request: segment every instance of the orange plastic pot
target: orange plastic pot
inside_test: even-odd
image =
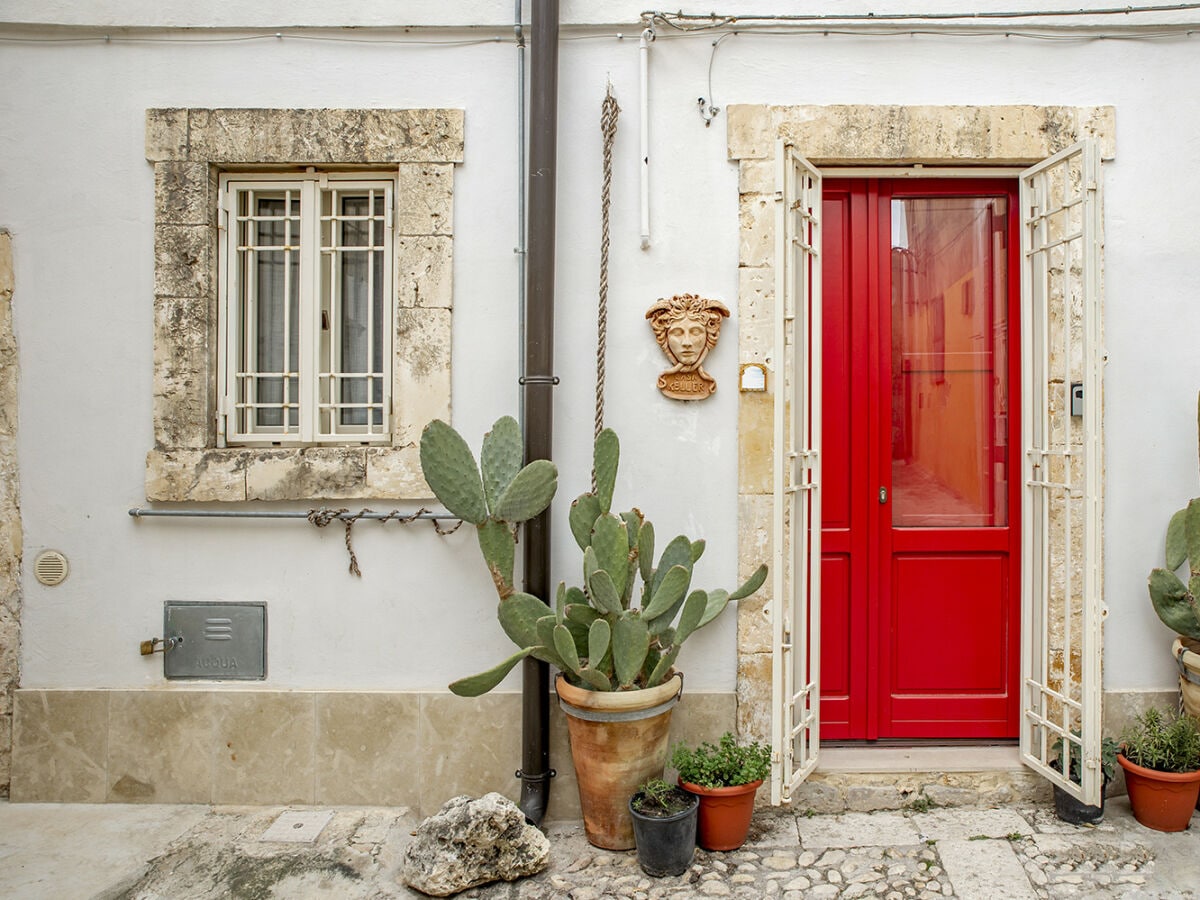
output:
[[[763,782],[759,780],[741,785],[712,788],[697,785],[680,780],[681,786],[700,797],[700,803],[697,836],[697,843],[706,850],[725,851],[737,849],[746,842],[753,813],[757,789]]]
[[[663,776],[667,753],[671,712],[682,690],[682,677],[677,674],[662,685],[648,689],[613,692],[592,691],[569,684],[561,674],[555,679],[560,708],[565,712],[587,841],[595,846],[613,850],[634,849],[635,839],[628,801],[645,781]]]
[[[1187,828],[1200,794],[1200,770],[1184,773],[1171,773],[1144,768],[1131,762],[1122,754],[1118,754],[1117,759],[1125,773],[1125,781],[1133,813],[1137,821],[1148,828],[1165,832],[1179,832]]]

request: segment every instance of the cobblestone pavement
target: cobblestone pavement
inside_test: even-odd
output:
[[[691,868],[679,878],[649,878],[638,868],[635,852],[606,852],[587,845],[578,823],[551,823],[546,830],[552,846],[550,866],[536,877],[472,889],[458,896],[480,900],[520,900],[689,897],[776,898],[794,900],[946,898],[1200,898],[1200,824],[1181,834],[1160,834],[1136,824],[1123,797],[1110,800],[1103,823],[1089,828],[1060,823],[1049,806],[1012,806],[1000,809],[943,808],[820,815],[760,808],[746,846],[731,853],[696,852]],[[89,898],[143,900],[166,898],[388,898],[420,896],[396,881],[400,858],[418,818],[396,808],[336,808],[314,843],[280,843],[261,839],[283,808],[76,806],[0,803],[0,896],[7,898]]]

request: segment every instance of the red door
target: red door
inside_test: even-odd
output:
[[[822,736],[827,739],[1010,738],[1019,732],[1019,485],[1015,479],[1019,390],[1019,296],[1015,181],[846,179],[825,182],[823,288],[823,403]]]

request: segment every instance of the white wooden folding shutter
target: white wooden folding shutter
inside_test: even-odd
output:
[[[1023,762],[1083,802],[1096,805],[1101,799],[1101,573],[1100,569],[1101,389],[1100,251],[1102,247],[1099,154],[1094,141],[1074,145],[1022,173],[1020,188],[1022,227],[1022,417],[1024,442],[1022,532],[1022,702],[1020,749]],[[1072,759],[1083,761],[1081,783],[1072,783],[1066,776]],[[1061,769],[1051,764],[1060,753],[1065,762]]]
[[[819,748],[819,671],[821,519],[820,503],[821,357],[820,235],[821,173],[783,141],[777,143],[776,233],[774,323],[774,434],[772,630],[773,634],[773,745],[772,803],[789,802],[792,790],[816,767]]]

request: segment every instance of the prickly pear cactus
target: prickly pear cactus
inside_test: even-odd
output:
[[[764,564],[738,590],[690,590],[693,567],[704,551],[704,543],[680,535],[667,544],[655,565],[654,528],[636,508],[615,515],[611,510],[619,457],[617,434],[606,428],[596,439],[594,449],[595,490],[580,496],[571,507],[568,524],[582,552],[582,588],[560,584],[553,609],[537,597],[514,591],[512,584],[515,527],[545,509],[554,495],[557,475],[552,463],[540,460],[521,468],[520,435],[515,420],[500,419],[483,441],[480,469],[465,442],[445,422],[430,423],[421,439],[421,459],[429,485],[450,511],[477,526],[481,550],[501,596],[497,616],[504,631],[520,649],[490,670],[452,683],[450,689],[461,696],[477,696],[494,688],[520,660],[530,656],[557,666],[571,683],[600,692],[655,687],[668,679],[685,639],[717,617],[729,603],[752,595],[767,577]]]
[[[594,452],[595,490],[580,496],[571,507],[569,521],[572,533],[583,554],[583,588],[568,588],[563,616],[568,628],[575,622],[573,653],[554,653],[558,648],[539,648],[533,654],[557,665],[574,685],[602,691],[648,688],[663,683],[674,672],[673,665],[685,640],[696,630],[716,618],[730,602],[749,596],[761,586],[767,573],[764,565],[734,593],[718,589],[689,591],[694,563],[702,556],[704,544],[679,535],[666,546],[655,564],[654,526],[635,508],[615,516],[611,511],[619,457],[619,443],[616,434],[607,428],[597,437]]]
[[[421,465],[429,487],[448,510],[476,527],[480,549],[500,599],[498,615],[502,628],[522,650],[486,672],[455,682],[451,689],[465,696],[477,696],[494,688],[520,660],[529,655],[538,639],[536,621],[551,610],[540,598],[513,590],[516,531],[520,524],[540,514],[549,506],[557,487],[557,471],[553,463],[541,459],[522,467],[523,450],[519,425],[511,416],[499,419],[483,439],[479,465],[464,439],[447,423],[435,419],[423,430],[420,446]]]
[[[1149,592],[1154,609],[1164,623],[1178,634],[1200,641],[1200,514],[1200,498],[1195,498],[1173,515],[1168,526],[1166,539],[1165,566],[1152,570],[1148,582]],[[1187,562],[1187,584],[1176,573]],[[1200,433],[1200,397],[1198,397],[1197,423]]]

